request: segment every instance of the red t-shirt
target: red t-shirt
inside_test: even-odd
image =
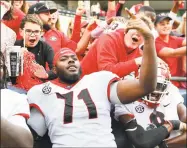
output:
[[[78,43],[76,43],[68,38],[69,37],[66,37],[64,33],[57,30],[51,29],[45,33],[44,36],[43,35],[45,41],[53,48],[55,54],[59,49],[67,47],[68,48],[72,49],[74,51],[76,50],[77,44]]]
[[[22,37],[19,32],[20,25],[22,20],[25,16],[25,13],[23,12],[19,9],[14,8],[13,11],[13,15],[14,19],[10,20],[3,20],[4,24],[6,25],[14,31],[15,31],[15,32],[17,36],[17,40],[21,40],[22,38]]]
[[[125,47],[124,40],[124,31],[125,30],[121,29],[109,34],[102,34],[100,37],[92,47],[89,51],[87,55],[85,56],[81,62],[82,70],[83,70],[83,74],[88,74],[99,71],[103,70],[110,71],[116,74],[120,77],[126,76],[127,75],[134,71],[138,70],[138,67],[135,62],[134,58],[140,57],[141,56],[139,48],[134,50],[131,54],[128,54]]]
[[[184,38],[181,37],[169,36],[169,40],[168,43],[164,42],[163,40],[158,37],[157,37],[155,42],[156,46],[156,50],[159,57],[159,53],[164,47],[166,47],[173,48],[174,50],[178,48],[182,47],[182,43],[184,39]],[[180,57],[160,57],[161,58],[167,63],[170,69],[171,75],[172,76],[182,76],[182,72],[181,67],[182,66],[181,59]],[[180,87],[180,83],[178,82],[172,82],[178,87]]]

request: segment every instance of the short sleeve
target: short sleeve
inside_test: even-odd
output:
[[[31,116],[30,115],[29,105],[27,101],[27,96],[23,94],[17,94],[16,98],[14,99],[17,99],[17,104],[16,102],[15,106],[12,116],[21,116],[25,118],[26,119],[27,119]]]
[[[176,37],[177,43],[178,44],[178,48],[182,47],[182,42],[183,44],[184,38],[182,37]]]
[[[165,47],[163,44],[156,40],[155,44],[156,48],[157,56],[161,50]]]
[[[109,97],[111,103],[114,104],[122,104],[119,98],[118,99],[117,90],[117,86],[118,82],[114,82],[115,81],[109,83],[110,91],[110,97],[109,95],[110,99]],[[117,81],[117,79],[115,80]],[[113,84],[110,84],[111,83]]]
[[[33,108],[31,110],[31,114],[29,120],[28,119],[27,123],[39,136],[43,137],[47,131],[47,128],[45,123],[45,119],[42,115],[37,109]]]
[[[181,95],[178,88],[172,84],[170,84],[169,91],[169,93],[168,98],[172,98],[172,102],[173,101],[177,104],[184,103],[184,99]]]

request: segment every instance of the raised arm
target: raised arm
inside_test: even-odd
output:
[[[75,51],[77,55],[80,55],[84,53],[87,48],[91,38],[91,31],[97,27],[97,25],[96,20],[91,20],[87,27],[86,28],[83,34],[83,35],[77,45],[77,49]]]
[[[143,57],[141,65],[140,72],[139,80],[127,80],[119,81],[117,87],[117,94],[119,98],[122,103],[128,103],[136,100],[148,94],[154,90],[156,86],[157,78],[157,60],[156,51],[155,47],[154,38],[149,27],[145,24],[145,22],[140,19],[132,19],[134,20],[130,20],[127,25],[126,30],[133,29],[137,29],[142,35],[144,39],[144,44]]]
[[[115,17],[116,15],[116,6],[115,1],[111,0],[109,1],[108,2],[108,8],[106,16],[106,20],[110,19],[111,17]]]
[[[81,28],[81,20],[82,16],[85,12],[85,9],[81,7],[78,7],[76,10],[76,14],[74,19],[74,23],[72,33],[72,35],[70,39],[76,42],[77,44],[79,42],[81,37],[80,38]]]

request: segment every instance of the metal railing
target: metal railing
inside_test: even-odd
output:
[[[185,77],[181,77],[177,76],[173,77],[175,76],[171,77],[171,79],[169,80],[176,81],[183,82],[187,81],[187,78]]]

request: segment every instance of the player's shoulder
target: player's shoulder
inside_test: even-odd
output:
[[[88,78],[93,78],[93,80],[102,79],[103,80],[108,79],[119,78],[117,75],[109,71],[98,71],[100,72],[95,72],[85,76]]]
[[[28,92],[27,94],[29,95],[38,94],[49,94],[53,93],[56,88],[57,86],[58,88],[58,86],[54,84],[49,81],[50,82],[48,82],[41,84],[33,86]]]
[[[179,91],[179,90],[175,85],[170,82],[168,85],[168,91],[172,91],[170,92],[171,94],[173,89],[175,91]]]
[[[27,95],[18,93],[9,89],[1,89],[1,99],[7,99],[11,101],[11,103],[18,104],[22,104],[27,102]]]
[[[3,97],[12,98],[12,99],[16,98],[25,99],[26,97],[26,95],[25,94],[21,94],[12,90],[8,89],[1,89],[1,95],[3,95]]]

